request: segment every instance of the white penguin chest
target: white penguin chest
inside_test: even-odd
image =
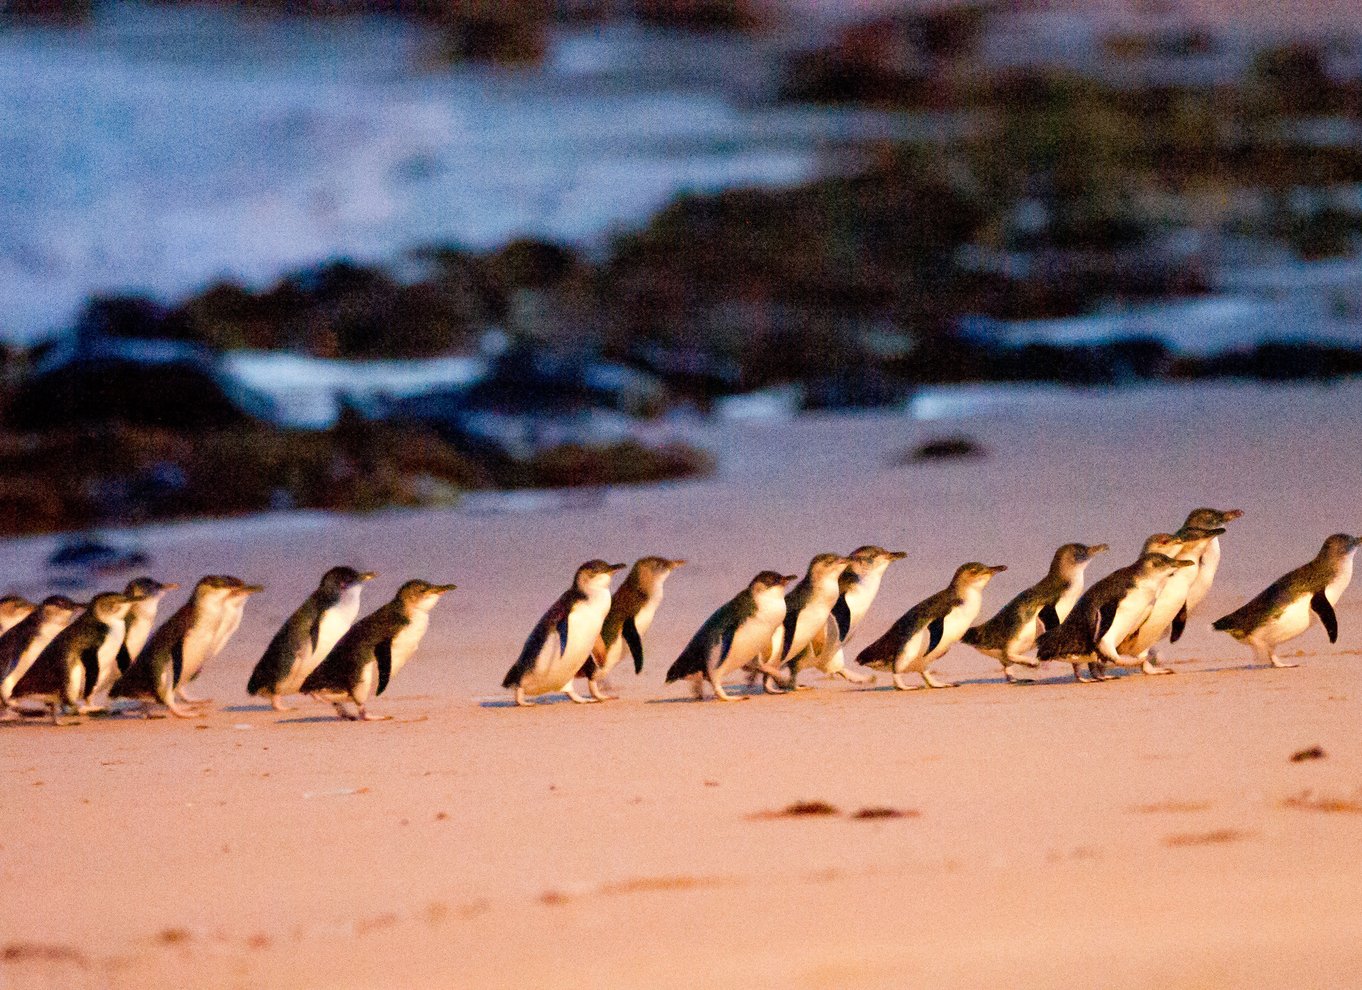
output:
[[[353,624],[359,611],[362,588],[357,585],[344,590],[338,602],[323,612],[319,620],[317,643],[311,654],[311,660],[314,666],[321,663],[344,634]]]
[[[849,619],[848,633],[857,626],[867,613],[875,598],[880,584],[881,575],[875,575],[865,578],[847,590],[845,596]]]
[[[1352,577],[1354,564],[1354,554],[1349,554],[1344,560],[1333,580],[1324,589],[1325,595],[1331,605],[1336,604],[1350,583]]]
[[[1250,640],[1257,639],[1272,646],[1298,636],[1308,629],[1315,617],[1311,607],[1309,596],[1301,596],[1290,604],[1276,617],[1265,623],[1250,636]]]
[[[755,614],[740,623],[734,632],[727,656],[721,662],[718,669],[721,674],[740,668],[756,659],[771,647],[774,634],[785,618],[785,605],[783,597],[773,596],[773,600],[759,597]]]
[[[29,669],[40,654],[51,641],[67,624],[48,624],[40,627],[38,633],[22,651],[14,664],[4,676],[3,684],[3,696],[8,697],[18,682]]]
[[[126,622],[120,619],[108,624],[103,639],[97,648],[96,654],[99,673],[98,683],[90,686],[92,690],[111,678],[112,674],[117,668],[117,656],[124,642],[126,634]]]
[[[645,636],[661,603],[660,594],[646,600],[634,618],[634,625],[640,640]],[[627,646],[621,632],[606,649],[605,662],[602,666],[602,672],[605,673],[612,669],[624,656]]]
[[[1145,585],[1132,588],[1120,601],[1110,626],[1103,635],[1102,640],[1108,643],[1114,652],[1116,647],[1148,617],[1153,606],[1158,591],[1158,587]]]
[[[968,591],[963,596],[962,602],[948,612],[943,618],[941,638],[928,652],[927,647],[930,642],[930,630],[926,628],[920,631],[914,638],[920,640],[915,652],[917,661],[924,665],[938,658],[958,642],[977,617],[982,605],[982,594],[977,591]]]
[[[410,622],[395,635],[391,643],[391,668],[390,677],[395,675],[414,655],[427,629],[429,622],[429,614],[418,610],[411,618]]]
[[[564,690],[584,663],[600,632],[610,606],[611,598],[609,591],[593,591],[570,610],[567,620],[567,635],[562,639],[557,629],[551,629],[539,657],[534,676],[525,680],[524,685],[532,693]]]
[[[150,634],[154,621],[154,612],[137,611],[131,613],[126,625],[125,643],[130,657],[135,660],[140,654]]]
[[[1070,582],[1055,604],[1055,611],[1061,623],[1066,619],[1081,596],[1085,588],[1082,579]]]

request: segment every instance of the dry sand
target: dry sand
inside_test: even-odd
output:
[[[1362,587],[1344,595],[1337,647],[1316,627],[1298,641],[1302,668],[1259,670],[1208,622],[1313,553],[1328,532],[1360,529],[1362,386],[1333,388],[1163,388],[1114,394],[1035,393],[960,422],[918,422],[895,416],[831,416],[715,427],[723,474],[706,482],[617,493],[550,511],[397,513],[343,520],[303,516],[167,528],[145,534],[159,577],[184,581],[223,568],[270,586],[199,687],[220,702],[201,720],[0,726],[0,987],[898,986],[1329,987],[1351,985],[1362,970],[1362,662]],[[814,552],[878,542],[911,554],[889,572],[860,646],[971,557],[1010,564],[985,597],[994,608],[1043,570],[1055,545],[1073,539],[1114,545],[1093,576],[1130,559],[1142,538],[1203,503],[1247,510],[1227,537],[1219,582],[1171,657],[1178,675],[1075,686],[1057,666],[1036,687],[1007,686],[993,663],[959,646],[936,669],[967,682],[960,689],[906,694],[826,682],[797,696],[695,704],[661,676],[698,622],[761,567],[798,570]],[[461,584],[437,611],[422,651],[371,709],[396,718],[383,724],[341,724],[315,703],[281,716],[242,696],[247,673],[277,624],[325,566],[347,560],[381,571],[366,603],[372,608],[407,575]],[[496,686],[531,624],[583,558],[686,555],[648,640],[645,675],[615,674],[624,699],[607,705],[507,708]],[[984,460],[894,467],[903,448],[959,429],[991,449]],[[0,544],[0,565],[13,584],[35,590],[48,540]],[[799,799],[830,802],[837,816],[762,817]],[[917,813],[867,821],[850,816],[865,806]],[[1318,744],[1325,758],[1292,762],[1292,754]]]

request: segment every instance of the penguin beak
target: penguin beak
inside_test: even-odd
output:
[[[265,591],[264,585],[252,584],[245,584],[235,589],[235,594],[243,597],[252,595]]]
[[[906,558],[908,552],[902,551],[892,551],[887,554],[889,560],[894,561]]]
[[[1226,521],[1231,521],[1242,517],[1244,514],[1243,510],[1233,509],[1222,513],[1223,519]]]
[[[456,589],[458,585],[452,584],[448,584],[446,585],[440,585],[432,586],[432,592],[438,595],[443,595]]]
[[[162,591],[169,591],[178,589],[181,585],[177,582],[168,582],[164,583],[160,583],[159,586]]]
[[[987,568],[991,574],[995,574],[1003,572],[1008,569],[1006,565],[993,565]]]
[[[607,572],[612,574],[627,568],[629,564],[623,563],[613,564],[607,566]]]
[[[781,579],[783,585],[787,585],[799,579],[799,575],[794,574],[783,575]]]
[[[1110,547],[1104,543],[1103,544],[1091,545],[1086,548],[1086,555],[1088,559],[1096,555],[1107,551]]]
[[[687,563],[687,559],[674,559],[670,561],[670,562],[673,569],[675,569],[683,566]]]
[[[357,579],[361,582],[366,582],[372,580],[378,576],[377,572],[367,571],[359,574]]]

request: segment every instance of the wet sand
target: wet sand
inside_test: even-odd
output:
[[[1346,985],[1362,963],[1362,738],[1362,598],[1354,587],[1339,604],[1340,642],[1332,647],[1317,625],[1283,652],[1301,654],[1298,670],[1250,669],[1246,652],[1208,623],[1311,555],[1329,532],[1362,529],[1356,425],[1362,418],[1362,387],[1336,389],[1164,388],[1115,394],[1041,393],[972,419],[925,423],[892,416],[830,416],[714,427],[722,474],[708,481],[579,499],[553,511],[384,513],[355,519],[284,518],[167,528],[145,535],[157,577],[184,581],[223,568],[268,585],[232,643],[195,686],[219,702],[193,721],[96,720],[79,727],[0,725],[0,987],[767,986],[1249,987]],[[808,679],[816,690],[728,705],[690,702],[685,686],[661,684],[666,668],[702,618],[761,568],[801,569],[813,553],[876,542],[905,551],[853,644],[861,647],[968,558],[1010,564],[985,594],[986,613],[1042,573],[1055,546],[1070,539],[1113,544],[1091,576],[1127,562],[1148,532],[1173,528],[1199,504],[1247,510],[1227,535],[1218,583],[1168,658],[1178,675],[1079,686],[1053,664],[1035,686],[1006,685],[996,664],[959,646],[934,668],[962,688],[907,693]],[[375,608],[408,575],[461,585],[435,612],[423,649],[370,709],[393,721],[344,725],[314,702],[282,715],[243,695],[246,677],[273,630],[326,566],[348,560],[380,571],[365,604]],[[534,620],[586,557],[628,558],[650,552],[687,557],[647,639],[645,675],[616,671],[617,703],[515,710],[496,686]],[[967,433],[989,449],[981,459],[896,467],[899,455],[922,439]],[[36,582],[46,540],[0,544],[0,565],[17,587]],[[799,800],[828,802],[836,815],[771,815]],[[901,810],[901,817],[855,818],[866,807]],[[1291,760],[1316,745],[1324,758]]]

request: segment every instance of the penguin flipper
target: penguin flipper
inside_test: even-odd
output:
[[[1114,621],[1120,602],[1114,600],[1102,606],[1097,612],[1095,627],[1093,631],[1092,643],[1093,647],[1100,641],[1105,633],[1111,626]]]
[[[839,639],[845,641],[850,630],[851,618],[848,604],[844,595],[839,597],[831,612],[832,616],[836,623]]]
[[[118,653],[116,662],[120,675],[126,672],[131,665],[132,661],[131,656],[125,642],[120,648]]]
[[[100,673],[99,669],[98,646],[91,646],[80,653],[80,661],[84,669],[85,680],[83,690],[83,696],[88,699],[96,688]]]
[[[323,610],[318,610],[312,621],[309,631],[309,638],[311,646],[311,651],[315,654],[319,644],[321,624],[324,613]]]
[[[171,646],[172,670],[173,673],[172,684],[178,686],[181,680],[184,666],[183,649],[183,644],[181,640],[177,639]]]
[[[569,615],[565,613],[556,625],[556,630],[558,635],[560,652],[566,651],[569,629]]]
[[[1044,630],[1046,631],[1057,628],[1061,623],[1055,605],[1052,603],[1045,606],[1039,613],[1039,620]]]
[[[922,655],[926,656],[932,653],[940,642],[944,633],[944,624],[945,616],[941,616],[929,623],[927,628],[929,640],[927,646]]]
[[[378,668],[378,678],[375,696],[382,695],[388,684],[392,673],[392,661],[391,640],[385,640],[375,645],[374,652]]]
[[[636,674],[642,674],[644,659],[642,643],[633,616],[624,621],[621,630],[622,635],[634,658],[634,665]]]
[[[1337,643],[1338,629],[1337,618],[1333,607],[1322,590],[1312,596],[1310,603],[1312,609],[1318,615],[1328,634],[1330,643]]]
[[[721,663],[726,660],[731,649],[736,632],[736,625],[731,625],[723,632],[719,644],[717,663]]]
[[[773,658],[774,663],[778,666],[786,661],[789,657],[791,646],[797,627],[799,612],[796,608],[795,610],[787,610],[783,623],[783,636],[781,642],[780,655]]]
[[[1188,620],[1188,608],[1185,602],[1172,621],[1170,636],[1170,642],[1175,643],[1181,638]]]

